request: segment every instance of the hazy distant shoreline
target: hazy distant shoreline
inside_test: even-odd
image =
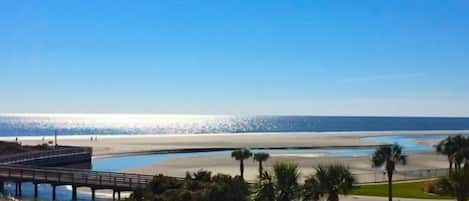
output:
[[[92,137],[97,137],[101,139],[124,138],[138,138],[157,137],[166,138],[170,137],[199,136],[239,136],[270,135],[368,135],[409,135],[432,134],[469,134],[469,129],[467,130],[421,130],[417,131],[413,130],[406,131],[402,130],[390,131],[337,131],[315,132],[257,132],[235,133],[211,133],[189,134],[121,134],[81,134],[57,135],[61,139],[84,139],[88,140]],[[50,135],[32,136],[0,136],[0,141],[5,140],[16,140],[16,138],[27,140],[42,140],[43,137],[48,138],[48,139],[55,136],[51,133]]]

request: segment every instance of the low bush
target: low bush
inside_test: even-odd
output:
[[[438,193],[437,192],[438,184],[438,180],[432,180],[430,181],[425,181],[424,184],[424,192],[434,194]]]
[[[155,176],[150,184],[144,189],[140,189],[134,192],[128,200],[135,201],[185,201],[246,201],[249,193],[249,187],[247,183],[239,177],[234,177],[227,175],[218,174],[213,176],[209,171],[200,170],[192,174],[188,173],[187,172],[185,180],[159,175]]]

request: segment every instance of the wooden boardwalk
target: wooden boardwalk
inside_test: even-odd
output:
[[[0,174],[1,190],[3,190],[3,182],[8,181],[16,182],[16,195],[21,196],[22,192],[21,185],[22,182],[32,182],[34,185],[34,196],[38,196],[37,184],[51,184],[53,192],[53,200],[57,199],[55,191],[56,186],[68,185],[72,186],[72,200],[77,200],[77,187],[90,187],[93,201],[95,198],[95,190],[102,189],[108,189],[113,190],[113,199],[117,193],[120,200],[120,191],[133,191],[139,188],[143,188],[147,184],[152,181],[153,176],[147,175],[133,174],[110,172],[94,171],[79,169],[63,168],[45,167],[26,165],[20,165],[23,163],[30,164],[37,160],[63,159],[67,161],[71,159],[68,158],[77,156],[84,151],[92,151],[83,149],[70,149],[66,151],[62,150],[56,150],[40,153],[29,153],[21,155],[8,156],[11,158],[0,158]]]

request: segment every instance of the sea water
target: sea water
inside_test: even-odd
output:
[[[212,133],[225,133],[302,132],[349,131],[410,131],[433,130],[469,130],[469,118],[419,117],[352,117],[330,116],[238,116],[216,115],[151,115],[107,114],[0,114],[0,136],[35,136],[52,135],[56,132],[62,135],[139,134],[189,134]]]

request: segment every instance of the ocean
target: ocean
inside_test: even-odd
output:
[[[469,118],[418,117],[369,117],[313,116],[234,116],[212,115],[137,115],[115,114],[0,114],[0,136],[37,136],[52,135],[56,132],[61,135],[99,135],[104,134],[108,135],[117,134],[189,134],[212,133],[251,133],[274,132],[305,132],[348,131],[410,131],[433,130],[469,130]]]

